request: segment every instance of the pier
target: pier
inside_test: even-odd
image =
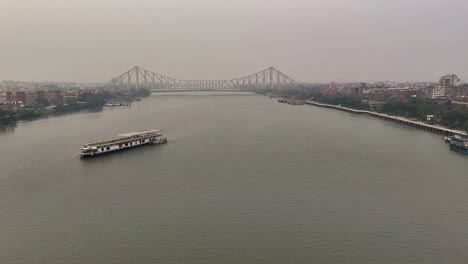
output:
[[[386,120],[395,122],[431,132],[447,136],[453,136],[458,135],[464,138],[468,138],[467,132],[463,131],[450,129],[442,126],[432,125],[419,121],[415,121],[402,117],[389,115],[375,112],[366,110],[361,110],[355,109],[339,106],[327,104],[319,103],[314,101],[306,101],[306,104],[318,106],[320,107],[331,108],[356,114],[363,114]]]

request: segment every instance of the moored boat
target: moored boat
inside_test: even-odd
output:
[[[304,105],[305,103],[305,101],[303,100],[294,99],[290,99],[286,101],[288,102],[287,103],[291,105]]]
[[[468,139],[456,138],[455,137],[450,140],[450,149],[464,154],[468,154]]]
[[[162,144],[167,143],[167,138],[162,137],[162,134],[160,130],[147,130],[149,131],[137,132],[132,132],[123,134],[119,134],[117,138],[113,139],[90,143],[83,146],[79,153],[81,157],[91,157],[99,155],[105,154],[136,147],[144,145],[153,144]]]
[[[130,106],[131,104],[131,102],[127,101],[110,101],[104,104],[106,105],[103,105],[109,107],[120,106]]]
[[[454,140],[458,140],[463,138],[459,135],[455,135],[453,136],[449,136],[447,137],[446,135],[445,140],[445,142],[448,143],[452,142]]]

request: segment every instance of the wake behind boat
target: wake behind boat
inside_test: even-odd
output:
[[[160,130],[147,130],[149,131],[137,132],[132,132],[118,135],[118,138],[96,142],[91,143],[84,145],[81,149],[79,153],[81,157],[91,157],[104,154],[145,145],[152,144],[162,144],[167,143],[167,138],[162,137],[162,134]]]

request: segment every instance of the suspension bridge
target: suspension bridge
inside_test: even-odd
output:
[[[263,89],[290,89],[299,88],[299,83],[295,81],[287,75],[272,67],[244,77],[228,80],[185,80],[173,78],[152,72],[137,66],[136,66],[111,80],[111,86],[121,88],[146,88],[152,91],[170,92],[171,91],[249,91]]]

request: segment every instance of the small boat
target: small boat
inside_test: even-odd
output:
[[[110,101],[105,104],[105,106],[109,107],[120,106],[130,106],[131,104],[130,102],[124,101]]]
[[[468,139],[464,139],[460,137],[452,137],[450,141],[450,149],[464,154],[468,154]]]
[[[468,142],[464,142],[454,141],[450,143],[450,149],[464,154],[468,154]]]

